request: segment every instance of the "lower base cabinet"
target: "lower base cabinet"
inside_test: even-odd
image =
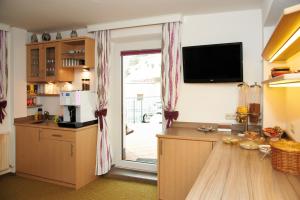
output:
[[[205,141],[192,140],[178,139],[162,138],[158,138],[158,200],[184,200],[188,194],[194,183],[199,174],[202,167],[206,161],[213,147],[213,142]]]
[[[16,171],[18,175],[58,184],[78,189],[95,179],[96,152],[97,130],[97,126],[87,127],[79,131],[69,130],[60,130],[16,125]]]

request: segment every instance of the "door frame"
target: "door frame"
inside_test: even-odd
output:
[[[117,167],[121,167],[127,169],[132,169],[140,171],[151,172],[157,172],[157,163],[155,164],[145,163],[134,161],[124,160],[124,149],[123,151],[124,143],[124,120],[123,116],[124,112],[123,113],[124,107],[124,98],[123,70],[124,70],[123,63],[123,56],[134,55],[146,54],[150,54],[161,53],[161,49],[153,48],[148,48],[150,49],[134,50],[124,50],[120,52],[121,62],[121,148],[120,146],[121,152],[121,158],[117,160],[116,165]],[[163,123],[162,126],[163,128]],[[158,162],[158,157],[157,160]]]

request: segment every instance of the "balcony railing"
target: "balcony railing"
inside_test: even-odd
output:
[[[135,97],[129,97],[125,98],[125,117],[126,117],[125,121],[128,123],[147,123],[149,122],[151,117],[155,115],[161,115],[162,113],[162,108],[161,97],[159,96],[151,96],[147,97],[143,97],[142,99],[139,99]]]

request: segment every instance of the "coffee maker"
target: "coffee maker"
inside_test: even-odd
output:
[[[60,105],[63,106],[63,122],[58,123],[59,126],[64,127],[69,127],[76,128],[88,125],[97,123],[97,118],[95,117],[96,103],[96,93],[91,91],[72,91],[68,92],[61,92],[60,95]]]

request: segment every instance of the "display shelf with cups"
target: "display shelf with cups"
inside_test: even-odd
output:
[[[36,108],[44,106],[41,104],[35,104],[37,105],[27,105],[27,108]]]
[[[95,67],[94,64],[95,45],[95,41],[93,39],[86,37],[77,37],[79,38],[70,39],[63,41],[62,46],[62,52],[61,56],[62,62],[61,60],[62,67],[67,68],[91,68]]]

